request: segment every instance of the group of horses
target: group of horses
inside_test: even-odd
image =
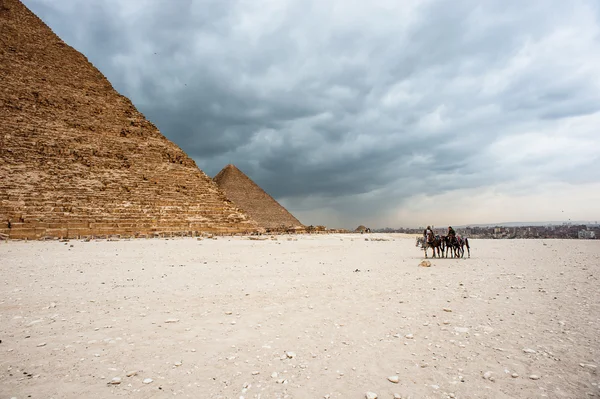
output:
[[[427,258],[427,252],[428,248],[432,248],[433,252],[433,257],[436,257],[436,250],[439,257],[448,257],[449,252],[452,258],[460,258],[464,257],[466,247],[469,259],[470,257],[470,248],[468,238],[457,236],[445,236],[435,235],[426,240],[425,237],[417,237],[416,246],[421,246],[425,253],[425,258]]]

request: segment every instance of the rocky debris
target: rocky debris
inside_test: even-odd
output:
[[[494,377],[492,372],[491,371],[487,371],[483,374],[483,378],[490,381],[494,382],[495,381],[495,377]]]
[[[112,385],[118,385],[122,383],[120,382],[122,382],[120,377],[115,377],[111,379],[111,381],[107,384]]]
[[[518,374],[513,372],[511,375],[512,378],[517,378],[520,376]]]
[[[127,373],[126,374],[127,377],[132,377],[137,375],[139,373],[136,371],[131,371]]]
[[[149,384],[153,382],[153,379],[149,378],[145,378],[142,382],[144,383],[142,384]]]
[[[372,392],[366,392],[365,395],[365,399],[377,399],[378,397],[376,393]]]
[[[529,354],[533,354],[537,353],[537,351],[533,349],[529,348],[525,348],[524,347],[523,352]]]
[[[431,267],[431,262],[427,260],[424,260],[418,264],[420,265],[418,266],[423,267]]]
[[[588,368],[595,371],[597,368],[597,366],[593,364],[589,364],[581,363],[578,365],[583,368]]]
[[[532,374],[528,377],[533,380],[537,380],[541,378],[540,376],[535,374]]]
[[[179,322],[179,319],[173,318],[165,320],[165,323],[175,323]]]
[[[294,352],[289,351],[285,353],[286,357],[290,359],[294,358],[295,356],[296,358],[296,353]]]
[[[392,376],[389,376],[387,377],[388,381],[392,382],[393,383],[398,383],[399,381],[399,377],[396,375]]]
[[[409,333],[410,334],[406,334],[405,337],[407,339],[413,339],[414,337],[414,335]]]
[[[452,312],[452,309],[448,308],[443,308],[443,311],[446,312]]]
[[[47,345],[46,343],[40,343],[36,346],[39,347],[43,347]]]

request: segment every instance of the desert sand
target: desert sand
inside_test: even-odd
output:
[[[414,237],[378,234],[280,236],[261,241],[240,237],[123,240],[22,242],[0,242],[0,398],[169,398],[364,398],[369,391],[383,398],[484,398],[583,398],[600,396],[598,366],[600,362],[600,241],[554,240],[471,240],[471,259],[431,259],[432,267],[419,267],[424,253],[415,247]]]

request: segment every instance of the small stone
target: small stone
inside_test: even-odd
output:
[[[228,315],[232,315],[232,311],[225,311],[225,314]]]
[[[520,376],[516,373],[512,373],[511,376],[513,378],[517,378]]]
[[[112,385],[116,385],[121,384],[121,378],[119,377],[115,377],[108,383]]]
[[[286,357],[291,359],[295,357],[296,357],[296,356],[295,352],[286,352]]]
[[[529,376],[530,379],[535,380],[541,379],[540,378],[540,376],[533,374]]]
[[[534,349],[528,348],[524,348],[523,351],[524,353],[533,354],[537,353]]]
[[[412,339],[414,338],[413,334],[406,334],[405,337],[407,339]]]
[[[483,378],[489,380],[491,380],[492,377],[492,373],[490,371],[486,371],[483,375]]]
[[[366,392],[365,397],[367,399],[377,399],[378,397],[376,393],[372,392]]]
[[[396,375],[392,376],[387,377],[388,380],[393,383],[398,383],[399,381],[399,377]]]
[[[41,343],[36,346],[38,347],[42,347],[48,345],[45,343]]]
[[[452,309],[448,308],[443,308],[443,311],[446,312],[452,312]]]
[[[169,319],[165,320],[165,323],[176,323],[180,320],[178,319],[177,319],[171,318],[173,319]]]
[[[273,372],[271,375],[271,378],[277,378],[278,374],[277,372]]]
[[[393,396],[394,399],[402,399],[402,396],[400,394],[396,393],[394,393]]]
[[[419,263],[420,268],[421,267],[431,267],[431,262],[427,260],[425,260]]]
[[[182,365],[182,362],[176,362],[175,361],[174,366],[178,367]]]
[[[258,371],[254,371],[253,370],[252,375],[257,375],[261,373]]]
[[[126,376],[129,377],[135,376],[139,373],[136,371],[131,371],[127,373]]]
[[[145,384],[149,384],[153,382],[153,379],[149,378],[147,378],[143,380],[144,385]]]

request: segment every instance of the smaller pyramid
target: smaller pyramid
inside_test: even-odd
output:
[[[284,230],[301,227],[305,227],[296,218],[240,170],[236,166],[229,164],[218,173],[213,179],[225,194],[227,198],[246,213],[263,228],[271,230]]]

